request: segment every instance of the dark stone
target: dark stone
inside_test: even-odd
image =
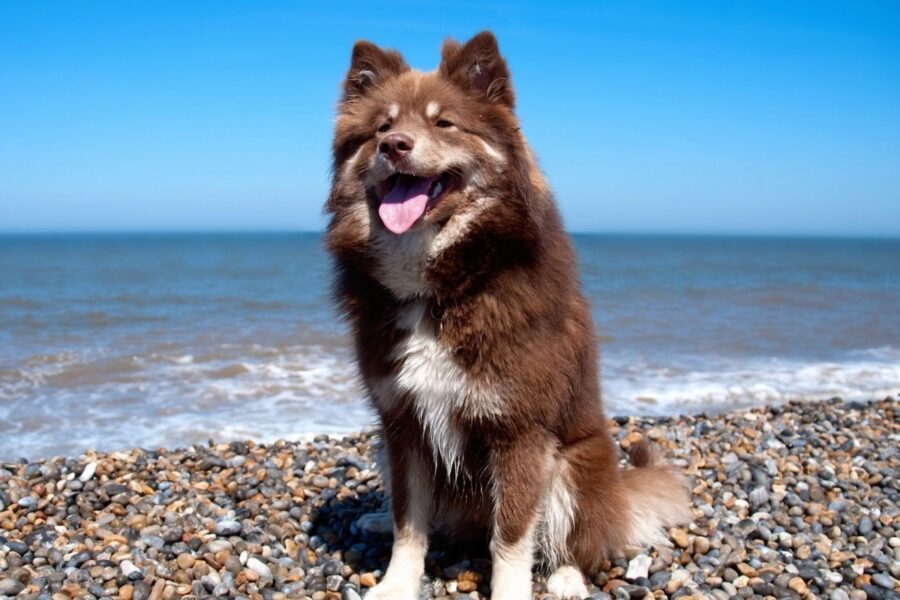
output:
[[[106,494],[111,497],[121,494],[125,493],[129,490],[125,485],[117,483],[111,483],[104,486],[103,489]]]
[[[9,550],[18,554],[21,556],[25,554],[28,550],[28,546],[20,541],[8,540],[5,545]]]
[[[891,598],[891,596],[887,595],[885,590],[879,586],[875,585],[868,584],[862,586],[861,589],[865,592],[867,596],[867,600],[885,600]]]
[[[92,558],[91,553],[87,551],[83,551],[76,554],[68,561],[68,566],[79,567],[84,563]]]

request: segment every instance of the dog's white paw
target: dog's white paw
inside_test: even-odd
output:
[[[417,600],[418,596],[418,589],[410,589],[405,586],[382,582],[369,590],[364,596],[364,600]]]
[[[393,533],[393,518],[391,512],[379,512],[377,513],[368,513],[361,516],[356,523],[360,530],[370,533],[381,534]]]
[[[571,566],[563,566],[556,570],[549,578],[547,582],[547,588],[548,592],[561,600],[581,600],[587,598],[589,595],[582,573],[576,568]]]

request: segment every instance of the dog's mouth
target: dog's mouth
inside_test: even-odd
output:
[[[448,172],[430,177],[422,177],[408,174],[396,173],[385,180],[380,188],[381,199],[378,213],[386,228],[398,235],[407,231],[429,211],[458,186],[458,177]]]

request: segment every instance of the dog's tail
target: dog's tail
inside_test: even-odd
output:
[[[669,545],[666,528],[688,523],[692,516],[690,505],[688,481],[683,475],[664,463],[655,446],[643,440],[631,447],[630,456],[633,467],[626,469],[621,473],[624,492],[631,517],[626,538],[626,546],[641,547],[652,545]]]

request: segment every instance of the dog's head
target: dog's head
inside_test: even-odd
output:
[[[398,236],[425,223],[442,223],[480,197],[524,192],[521,169],[527,153],[513,112],[514,95],[507,67],[491,32],[480,33],[463,45],[450,40],[444,43],[439,69],[425,73],[410,69],[398,52],[383,50],[364,40],[354,45],[350,68],[344,83],[334,139],[335,188],[327,208],[349,201],[364,201],[376,209],[382,225]]]
[[[514,95],[509,72],[493,34],[483,31],[464,44],[449,40],[443,44],[440,66],[433,72],[411,70],[400,54],[364,41],[355,43],[338,110],[333,147],[333,187],[325,210],[333,214],[330,246],[335,250],[351,241],[359,246],[390,236],[401,238],[426,230],[437,232],[466,228],[466,238],[499,238],[528,236],[529,224],[535,228],[535,205],[546,205],[547,190],[520,130],[514,112]]]

